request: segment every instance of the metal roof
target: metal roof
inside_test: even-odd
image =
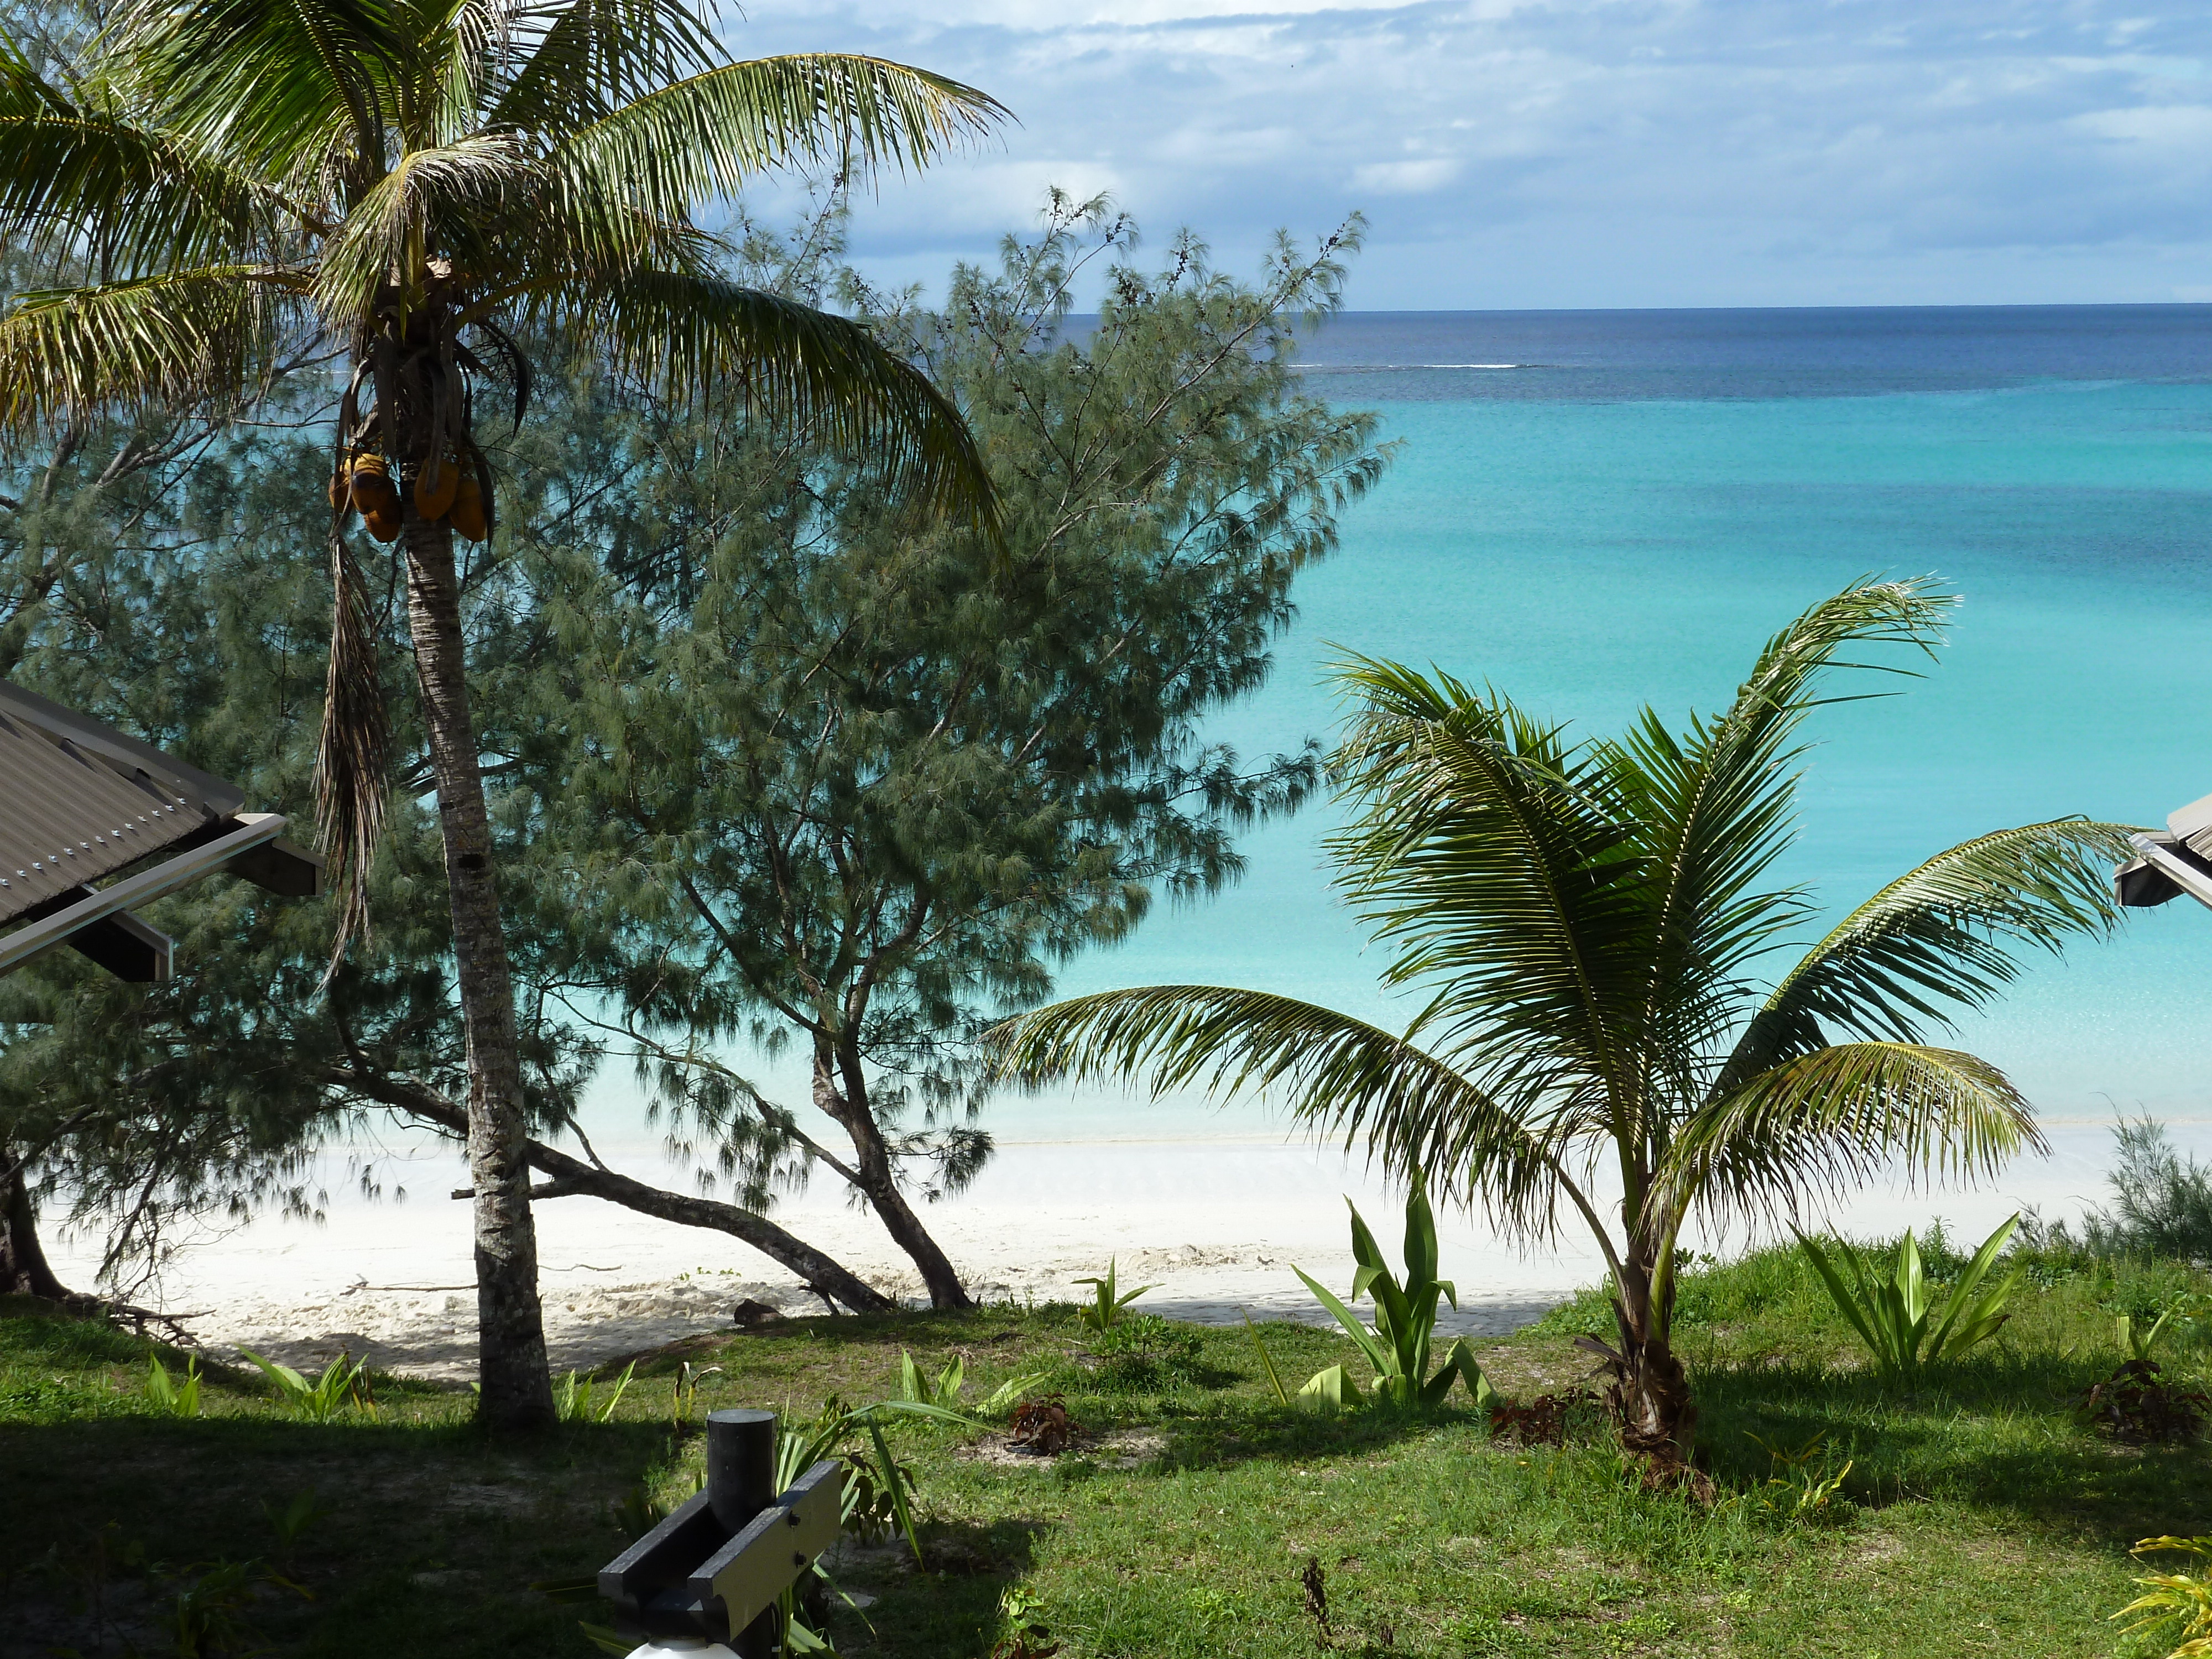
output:
[[[4,923],[216,827],[244,805],[243,793],[165,754],[3,681],[0,683],[0,923]]]
[[[0,975],[64,943],[125,979],[145,982],[169,976],[172,942],[130,911],[219,870],[281,895],[303,897],[320,891],[321,860],[278,839],[286,820],[276,814],[241,812],[245,796],[237,787],[99,723],[0,679]],[[94,883],[140,866],[103,886]]]

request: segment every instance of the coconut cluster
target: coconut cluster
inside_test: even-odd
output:
[[[358,453],[331,477],[328,495],[332,508],[349,507],[360,514],[372,538],[388,544],[398,536],[403,517],[401,488],[410,488],[416,515],[428,522],[444,521],[463,539],[477,544],[489,533],[487,505],[480,481],[453,456],[434,456],[415,470],[411,482],[395,480],[386,459],[378,453]]]

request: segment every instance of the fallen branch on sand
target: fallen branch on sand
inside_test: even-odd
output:
[[[569,1155],[534,1139],[524,1143],[529,1164],[550,1179],[531,1188],[532,1201],[573,1195],[593,1196],[676,1224],[721,1231],[739,1238],[792,1271],[819,1297],[857,1312],[894,1312],[896,1304],[838,1262],[765,1218],[731,1204],[661,1189]],[[397,1109],[458,1137],[466,1133],[466,1113],[461,1106],[424,1087],[386,1075],[332,1066],[323,1073],[325,1081],[383,1105]],[[457,1189],[455,1198],[472,1197],[472,1188]]]

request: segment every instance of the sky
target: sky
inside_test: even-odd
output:
[[[880,282],[939,287],[954,260],[988,258],[1003,234],[1030,226],[1047,186],[1112,195],[1157,248],[1180,226],[1201,234],[1223,264],[1249,270],[1276,228],[1310,239],[1358,210],[1369,227],[1347,301],[1359,310],[2212,301],[2212,5],[2066,0],[1445,0],[1443,3],[1242,6],[1237,0],[756,0],[729,30],[741,56],[817,49],[875,53],[951,76],[996,96],[1018,119],[992,142],[917,179],[885,179],[854,224],[854,261]],[[748,201],[764,216],[789,210],[790,186],[772,185]]]

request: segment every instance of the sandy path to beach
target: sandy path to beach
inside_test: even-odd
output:
[[[1342,1293],[1352,1273],[1343,1194],[1352,1195],[1395,1258],[1404,1202],[1334,1153],[1256,1134],[1210,1139],[1008,1143],[969,1193],[929,1207],[925,1218],[979,1297],[1018,1302],[1075,1298],[1074,1279],[1118,1257],[1123,1284],[1155,1283],[1144,1310],[1212,1322],[1271,1316],[1328,1321],[1291,1271],[1293,1261]],[[467,1206],[446,1196],[462,1178],[458,1157],[442,1146],[382,1147],[386,1197],[369,1202],[347,1184],[344,1157],[329,1160],[327,1219],[319,1225],[268,1218],[185,1248],[136,1299],[191,1316],[190,1328],[218,1352],[245,1345],[298,1363],[348,1350],[380,1367],[457,1381],[472,1373],[475,1332]],[[729,1328],[732,1305],[748,1297],[793,1314],[823,1310],[793,1277],[729,1236],[664,1224],[591,1199],[568,1197],[537,1207],[547,1329],[556,1367],[586,1366],[699,1332]],[[1444,1331],[1498,1334],[1527,1322],[1602,1270],[1594,1248],[1568,1233],[1555,1249],[1522,1253],[1468,1216],[1442,1215],[1443,1271],[1456,1281],[1461,1305],[1439,1321]],[[2096,1193],[2111,1139],[2107,1124],[2055,1127],[2053,1160],[2017,1166],[1996,1190],[1969,1194],[1872,1194],[1851,1200],[1837,1218],[1852,1233],[1881,1233],[1939,1215],[1976,1237],[2023,1202],[2072,1213]],[[777,1206],[776,1219],[896,1297],[916,1297],[920,1283],[870,1214],[851,1209],[825,1181]],[[650,1145],[600,1145],[614,1166],[682,1188],[690,1178]],[[64,1278],[90,1283],[98,1241],[74,1237],[55,1249]],[[2212,1152],[2212,1124],[2176,1137]]]

